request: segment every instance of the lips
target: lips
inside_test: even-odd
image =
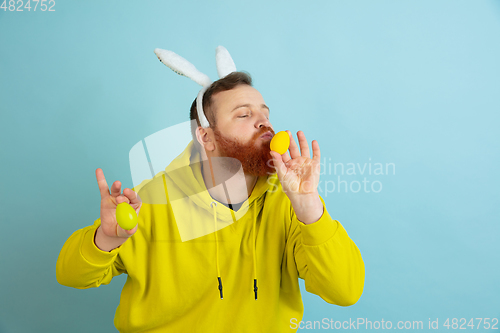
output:
[[[266,139],[271,139],[273,136],[271,132],[269,131],[265,133],[259,138]]]

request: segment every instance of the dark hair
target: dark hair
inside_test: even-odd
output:
[[[212,96],[216,93],[233,89],[240,85],[247,85],[252,86],[252,80],[249,73],[237,71],[229,74],[223,78],[213,82],[203,95],[203,100],[202,104],[204,113],[209,123],[211,129],[215,129],[216,125],[216,113],[212,106],[213,106]],[[196,97],[190,108],[190,120],[196,120],[197,127],[191,121],[191,133],[196,149],[201,147],[196,138],[196,128],[201,125],[197,112]]]

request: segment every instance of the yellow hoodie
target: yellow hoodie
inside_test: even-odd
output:
[[[128,274],[115,315],[114,323],[119,332],[295,332],[296,323],[302,319],[303,308],[298,279],[304,279],[306,290],[319,296],[328,303],[346,306],[356,303],[363,291],[365,271],[360,251],[339,222],[331,218],[323,203],[324,213],[318,221],[308,225],[298,221],[288,198],[282,189],[276,174],[259,178],[249,198],[235,211],[211,198],[203,180],[200,163],[200,154],[194,149],[192,140],[185,150],[165,170],[134,188],[143,201],[139,216],[139,226],[137,232],[119,247],[107,253],[96,247],[94,238],[100,219],[88,226],[73,233],[63,245],[56,264],[56,277],[60,284],[80,290],[109,284],[113,277],[123,273]]]

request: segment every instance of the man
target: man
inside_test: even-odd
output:
[[[270,141],[274,132],[269,119],[270,113],[261,95],[251,84],[251,79],[246,73],[234,72],[212,84],[203,95],[203,109],[210,124],[209,129],[199,126],[195,101],[191,106],[190,118],[198,124],[192,127],[193,139],[182,153],[162,172],[132,190],[127,188],[121,194],[121,182],[114,182],[110,193],[101,168],[95,171],[101,195],[101,216],[93,225],[76,231],[64,244],[57,262],[57,280],[63,285],[83,289],[109,283],[114,276],[124,273],[128,275],[114,319],[115,327],[122,332],[296,332],[296,323],[302,319],[303,307],[298,281],[299,277],[305,280],[306,290],[318,295],[328,303],[346,306],[356,303],[363,291],[365,270],[361,254],[340,223],[330,217],[318,192],[320,151],[318,142],[312,141],[312,159],[304,133],[298,132],[299,148],[291,135],[290,155],[270,151]],[[124,230],[117,225],[115,217],[116,205],[122,202],[130,203],[139,215],[139,224],[131,230]]]

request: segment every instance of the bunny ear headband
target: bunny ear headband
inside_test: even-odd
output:
[[[157,48],[154,51],[160,61],[179,75],[186,76],[203,87],[198,93],[196,102],[198,117],[203,128],[209,128],[209,123],[204,113],[202,105],[202,101],[204,93],[212,83],[209,77],[205,74],[197,70],[194,65],[182,57],[171,51]],[[219,78],[222,78],[231,73],[236,71],[236,67],[227,49],[222,46],[218,46],[216,49],[216,65]]]

